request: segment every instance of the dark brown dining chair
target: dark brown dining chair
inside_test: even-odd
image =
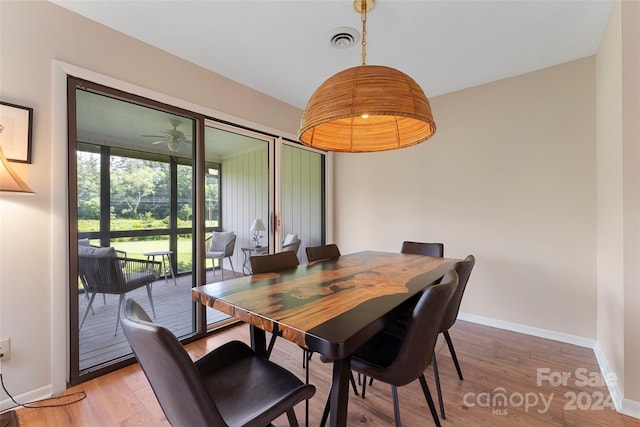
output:
[[[405,241],[403,241],[400,253],[439,257],[444,257],[444,244],[440,243]],[[420,295],[416,295],[415,297],[407,301],[399,307],[395,309],[393,314],[389,315],[397,321],[404,324],[410,316],[413,308],[420,297]],[[358,380],[362,385],[361,397],[365,398],[366,394],[367,378],[363,379],[361,375],[358,375]],[[369,378],[369,385],[373,385],[373,378]],[[440,392],[440,387],[436,387],[439,394]]]
[[[433,419],[436,426],[441,427],[436,409],[423,372],[431,362],[444,313],[458,285],[458,275],[453,269],[443,277],[440,283],[429,287],[423,292],[412,312],[403,335],[389,333],[385,328],[364,344],[352,354],[351,368],[355,371],[377,380],[391,385],[396,427],[401,425],[397,387],[406,385],[417,379],[419,380]],[[330,399],[328,398],[320,425],[324,426],[328,415]]]
[[[286,269],[295,267],[299,265],[299,261],[294,251],[285,251],[276,253],[263,255],[251,256],[250,259],[252,274],[257,274],[275,272]],[[272,336],[267,349],[267,358],[269,358],[277,337],[278,336],[275,332]]]
[[[466,288],[471,272],[475,264],[475,256],[469,255],[463,260],[458,262],[454,265],[454,269],[458,275],[459,280],[455,292],[448,305],[444,314],[440,329],[445,339],[453,360],[459,379],[463,380],[462,374],[458,359],[448,330],[455,324],[464,292]],[[443,399],[436,354],[434,353],[432,359],[432,363],[440,412],[442,419],[446,419]],[[389,333],[401,336],[407,327],[407,319],[403,316],[396,316],[392,324],[386,328]],[[364,398],[366,387],[366,380],[363,384],[362,393]]]
[[[455,292],[450,301],[444,314],[440,329],[445,339],[453,360],[459,379],[463,381],[463,376],[461,370],[454,348],[450,335],[448,331],[455,324],[459,311],[463,295],[465,290],[472,270],[475,264],[475,257],[469,254],[464,260],[456,263],[454,267],[459,279]],[[432,362],[437,390],[441,415],[445,420],[445,414],[436,355],[434,352]]]
[[[152,322],[142,307],[132,299],[127,298],[122,309],[121,320],[124,333],[152,388],[168,421],[175,426],[242,426],[263,427],[286,412],[290,426],[299,426],[293,406],[314,396],[315,389],[314,385],[306,385],[289,371],[257,355],[250,347],[239,341],[228,342],[194,362],[172,332],[165,328]]]
[[[310,247],[306,247],[306,253],[308,261],[311,262],[322,260],[331,259],[341,256],[340,250],[336,244],[329,244],[323,245]]]
[[[264,255],[254,256],[250,257],[250,261],[253,274],[276,272],[282,270],[295,267],[299,265],[299,261],[295,252],[289,250],[287,251]],[[274,346],[278,335],[274,332],[271,337],[267,350],[267,358],[269,358]],[[305,368],[305,383],[309,384],[309,370],[308,365],[303,365]],[[306,424],[308,426],[308,402],[306,402],[305,412]],[[305,361],[309,358],[307,350],[301,347],[303,351],[303,358]]]
[[[444,257],[444,243],[438,243],[418,242],[410,241],[404,241],[401,248],[401,253],[437,257]],[[414,298],[406,302],[396,310],[397,316],[396,314],[397,319],[400,319],[408,317],[420,296],[421,295],[416,295]]]
[[[437,257],[444,257],[444,243],[429,243],[423,242],[403,241],[401,249],[401,253],[414,254]]]
[[[340,250],[336,244],[325,244],[327,245],[322,245],[310,247],[306,247],[305,249],[308,261],[308,262],[312,262],[331,259],[337,258],[341,256]],[[308,371],[308,364],[312,357],[312,352],[307,351],[303,356],[303,368],[306,368]],[[355,392],[357,395],[357,391],[355,387],[355,383],[353,383]]]
[[[252,272],[254,274],[276,272],[281,270],[295,267],[299,265],[299,261],[296,254],[292,251],[284,251],[270,254],[251,256],[250,260]]]

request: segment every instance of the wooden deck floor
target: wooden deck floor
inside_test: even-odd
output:
[[[106,295],[103,304],[103,297],[100,293],[95,299],[93,305],[93,313],[89,312],[80,333],[80,373],[90,371],[109,362],[131,354],[131,350],[124,336],[120,327],[114,336],[117,315],[118,301],[118,295]],[[189,335],[194,330],[193,311],[193,305],[191,297],[192,275],[177,276],[175,286],[170,276],[166,284],[164,277],[152,284],[152,295],[156,314],[155,321],[167,327],[178,337]],[[153,315],[145,287],[127,293],[127,297],[133,298],[140,303],[151,317]],[[228,316],[215,310],[207,308],[207,317],[209,324],[228,320]],[[79,317],[81,321],[89,301],[84,294],[79,294]],[[211,283],[221,279],[220,271],[215,271],[215,277],[212,271],[207,271],[207,282]],[[225,278],[238,277],[242,274],[225,270]]]

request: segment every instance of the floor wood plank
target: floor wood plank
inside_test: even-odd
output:
[[[442,426],[610,426],[639,427],[640,420],[618,414],[610,406],[597,406],[597,396],[608,397],[607,387],[577,384],[576,369],[583,369],[591,375],[600,375],[593,351],[589,349],[462,321],[458,321],[450,331],[465,379],[459,380],[444,340],[441,336],[436,346],[447,414]],[[136,364],[69,389],[64,394],[85,390],[88,398],[76,404],[59,408],[37,409],[21,409],[16,412],[22,426],[168,426],[144,374]],[[348,425],[373,427],[394,425],[390,386],[375,381],[367,390],[366,399],[350,395]],[[399,388],[402,422],[404,426],[434,425],[418,382]],[[318,426],[331,377],[331,367],[320,362],[316,354],[311,361],[311,381],[318,388],[310,402],[310,424]],[[188,345],[187,350],[193,359],[232,339],[249,342],[248,326],[239,325]],[[271,358],[304,379],[299,346],[278,338]],[[538,379],[538,369],[548,369],[550,374],[565,372],[572,373],[564,385],[554,385]],[[501,390],[507,397],[506,406],[491,403]],[[427,381],[435,400],[435,385],[430,367],[426,372]],[[304,421],[304,404],[295,408],[299,421]],[[286,416],[275,421],[274,426],[287,426]],[[542,398],[551,403],[545,407]]]

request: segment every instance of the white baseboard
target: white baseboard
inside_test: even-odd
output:
[[[627,399],[623,399],[622,406],[618,412],[635,418],[640,419],[640,402]]]
[[[501,329],[508,330],[525,334],[558,341],[588,348],[594,349],[596,345],[595,340],[573,335],[558,332],[500,320],[461,312],[458,316],[458,319]]]
[[[31,391],[13,397],[17,402],[21,403],[25,403],[39,400],[51,397],[53,392],[52,391],[52,385],[47,385]],[[4,411],[13,408],[17,406],[10,398],[0,401],[0,411]]]
[[[594,351],[597,360],[610,393],[611,399],[617,411],[621,413],[623,398],[623,394],[617,381],[611,380],[617,376],[611,369],[607,360],[599,344],[596,344]]]
[[[611,370],[605,356],[596,340],[534,327],[466,313],[459,313],[458,319],[474,323],[497,328],[553,340],[593,349],[599,366],[605,379],[612,401],[617,412],[636,418],[640,419],[640,402],[628,399],[624,399],[622,391],[617,381],[610,381],[611,378],[617,378]]]

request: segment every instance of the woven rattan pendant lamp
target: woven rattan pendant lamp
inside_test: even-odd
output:
[[[315,92],[310,99],[303,115],[298,136],[301,142],[308,146],[327,151],[350,152],[373,152],[397,149],[411,146],[427,140],[435,133],[436,127],[429,102],[420,86],[409,76],[393,68],[382,66],[366,65],[366,20],[367,12],[371,11],[374,5],[374,0],[354,0],[354,7],[362,16],[362,65],[347,69],[336,74],[324,82]]]

